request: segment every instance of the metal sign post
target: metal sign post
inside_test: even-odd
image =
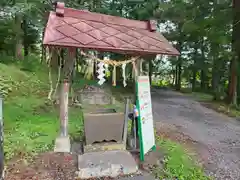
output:
[[[3,180],[4,172],[4,155],[3,140],[3,99],[0,94],[0,180]]]
[[[149,77],[147,76],[139,76],[136,84],[137,94],[137,105],[139,113],[138,119],[140,140],[140,160],[144,162],[144,155],[150,151],[151,149],[154,150],[156,149],[155,140],[155,139],[152,110],[151,97],[150,88]]]

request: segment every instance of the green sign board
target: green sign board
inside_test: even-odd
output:
[[[144,160],[144,155],[150,151],[150,150],[154,150],[156,149],[155,140],[154,127],[152,109],[151,97],[150,88],[149,77],[147,76],[139,76],[137,80],[136,88],[137,90],[137,106],[139,113],[138,122],[139,126],[140,154],[140,158],[143,162]]]

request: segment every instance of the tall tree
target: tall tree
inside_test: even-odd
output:
[[[233,53],[232,60],[230,65],[231,69],[230,79],[228,97],[228,101],[231,102],[236,105],[237,103],[237,96],[240,96],[240,86],[239,88],[240,81],[239,71],[238,69],[240,61],[240,37],[239,33],[240,29],[240,1],[234,0],[233,0],[232,4],[233,12],[233,19],[232,30],[233,28],[232,35],[232,49]]]

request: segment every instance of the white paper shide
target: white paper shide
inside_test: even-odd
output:
[[[98,66],[98,70],[97,71],[98,74],[97,78],[99,79],[98,84],[101,85],[106,81],[104,77],[105,77],[105,67],[103,66],[105,66],[103,62],[99,62],[97,66]]]

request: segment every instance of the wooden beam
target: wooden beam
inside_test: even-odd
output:
[[[68,114],[69,96],[69,89],[70,85],[71,75],[73,71],[75,60],[75,55],[76,49],[74,48],[69,48],[68,55],[67,59],[65,60],[64,67],[64,78],[62,84],[60,96],[60,112],[61,136],[68,136]]]

